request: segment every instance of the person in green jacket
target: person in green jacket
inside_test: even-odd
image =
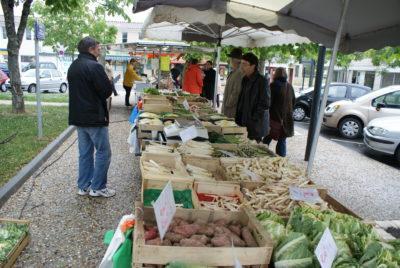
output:
[[[230,118],[235,118],[238,100],[241,90],[241,86],[244,75],[240,69],[240,64],[242,56],[242,50],[239,48],[234,48],[229,55],[230,59],[230,63],[232,70],[228,76],[223,97],[222,112],[224,115]]]

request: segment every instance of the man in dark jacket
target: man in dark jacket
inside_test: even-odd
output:
[[[265,79],[258,71],[258,59],[253,53],[247,53],[242,57],[241,64],[241,68],[244,75],[245,75],[242,81],[242,87],[238,102],[235,120],[238,125],[246,127],[248,132],[248,138],[260,142],[263,137],[267,135],[268,127],[266,124],[268,123],[268,111],[270,103],[269,97],[268,86]]]
[[[106,100],[112,93],[112,86],[102,65],[97,62],[97,58],[100,54],[100,47],[98,42],[94,38],[86,37],[79,42],[78,46],[79,56],[71,65],[68,71],[67,77],[69,85],[69,125],[73,125],[77,127],[78,138],[79,156],[78,195],[84,195],[110,197],[115,196],[115,191],[106,187],[107,181],[107,174],[111,159],[111,152],[108,129],[109,119]],[[94,161],[94,149],[96,149],[96,158]]]
[[[211,61],[207,61],[205,65],[204,73],[205,75],[203,79],[203,87],[202,96],[208,99],[209,100],[213,101],[214,99],[216,72],[213,68],[212,62]]]

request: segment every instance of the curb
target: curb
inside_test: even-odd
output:
[[[57,138],[48,145],[32,160],[26,165],[12,178],[2,187],[0,189],[0,207],[2,207],[7,200],[13,195],[40,166],[56,151],[67,138],[69,138],[76,128],[75,126],[70,126],[62,132]]]

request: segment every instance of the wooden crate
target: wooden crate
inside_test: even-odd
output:
[[[212,173],[216,180],[223,180],[223,174],[221,171],[219,158],[205,158],[196,156],[188,155],[183,155],[182,158],[184,164],[187,165],[192,165],[197,167],[202,168]],[[195,176],[194,179],[196,179]]]
[[[243,195],[241,191],[240,185],[234,184],[230,184],[223,182],[207,182],[203,181],[205,182],[194,182],[194,184],[193,188],[196,195],[198,198],[197,194],[201,193],[203,194],[207,194],[221,196],[238,197],[241,205],[245,200]],[[205,208],[201,208],[200,202],[198,199],[198,207],[202,209],[206,209]]]
[[[0,267],[3,268],[9,268],[14,267],[14,264],[21,253],[28,244],[29,244],[30,240],[30,234],[28,233],[27,235],[23,236],[20,240],[15,246],[9,253],[7,256],[7,261],[0,263]],[[26,224],[30,225],[30,222],[25,220],[20,220],[4,218],[0,218],[0,222],[2,223],[11,222],[9,223]]]
[[[144,94],[143,96],[144,100],[145,98],[150,99],[156,99],[163,100],[167,100],[167,96],[161,95],[160,95]]]
[[[151,246],[145,244],[144,235],[144,222],[155,222],[154,210],[151,208],[143,208],[141,203],[136,202],[135,207],[136,223],[134,231],[133,263],[135,267],[140,267],[144,264],[157,264],[164,265],[172,261],[178,261],[207,266],[235,266],[235,256],[242,265],[263,265],[265,268],[269,264],[273,248],[273,243],[268,233],[251,213],[244,209],[238,212],[199,210],[177,209],[175,216],[189,221],[202,220],[208,222],[224,219],[228,221],[237,221],[249,227],[259,246],[255,247],[183,247],[161,246]]]
[[[219,134],[223,133],[222,132],[222,128],[220,126],[214,125],[203,125],[207,130],[209,132],[215,132]]]
[[[172,106],[169,104],[143,104],[143,110],[146,112],[157,113],[168,112],[172,112],[173,110]]]
[[[153,125],[145,124],[141,124],[139,120],[138,130],[141,132],[142,131],[163,131],[164,127],[164,125]]]
[[[168,99],[164,98],[154,98],[144,97],[143,102],[144,105],[149,104],[164,105],[168,105],[170,103]]]
[[[178,151],[176,149],[174,152],[170,153],[159,153],[157,154],[163,155],[167,157],[173,156],[177,156],[179,157],[180,155]],[[141,149],[142,151],[147,153],[151,153],[146,150],[147,146],[149,146],[150,142],[151,141],[146,141],[141,144]],[[164,146],[169,146],[175,148],[177,147],[177,144],[173,144],[171,145],[166,145]]]
[[[247,137],[247,128],[245,127],[234,126],[232,127],[222,127],[221,129],[221,133],[224,134],[245,134]]]
[[[180,156],[169,156],[158,154],[149,153],[143,152],[140,161],[140,168],[142,176],[142,179],[153,179],[170,181],[180,181],[193,182],[193,179],[187,172]],[[161,165],[170,168],[171,170],[175,170],[175,173],[170,175],[153,174],[144,170],[143,162],[152,160]]]
[[[179,190],[177,191],[187,190],[191,190],[192,194],[192,203],[194,208],[199,208],[198,198],[197,197],[195,192],[193,188],[193,181],[171,181],[172,186],[173,190]],[[143,179],[142,182],[141,196],[141,200],[144,201],[144,190],[147,189],[157,189],[161,190],[165,187],[168,182],[169,181],[163,180]]]

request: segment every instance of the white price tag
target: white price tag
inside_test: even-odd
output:
[[[251,180],[254,181],[262,181],[262,178],[257,174],[247,169],[245,169],[244,168],[243,173],[246,175],[250,176]]]
[[[162,191],[158,198],[153,204],[157,225],[159,232],[161,240],[167,231],[176,211],[176,206],[173,194],[173,190],[172,188],[171,181],[169,181]]]
[[[191,126],[179,132],[179,136],[181,137],[183,143],[184,143],[197,137],[198,135],[198,134],[197,130],[195,126]]]
[[[337,248],[336,244],[332,235],[329,229],[330,228],[326,228],[315,250],[315,254],[321,266],[321,268],[331,268],[333,262],[336,257],[338,249]]]
[[[240,262],[236,257],[235,259],[235,263],[234,267],[237,268],[242,268],[242,266]]]
[[[185,99],[182,104],[183,104],[183,105],[186,110],[190,110],[190,107],[188,102],[187,99]]]
[[[303,188],[292,186],[290,186],[289,189],[290,193],[290,197],[292,200],[303,201],[310,203],[317,203],[321,201],[321,199],[319,195],[318,190],[314,188]]]
[[[173,125],[167,126],[164,127],[164,131],[167,137],[170,137],[179,135],[180,130],[182,130],[175,124],[171,124]]]

